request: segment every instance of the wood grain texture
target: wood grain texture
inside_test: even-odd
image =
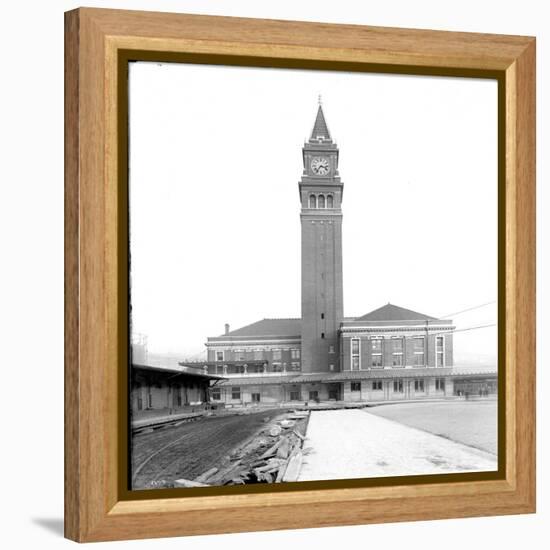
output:
[[[82,8],[66,14],[65,258],[66,303],[65,378],[65,533],[72,540],[89,541],[308,527],[532,512],[535,505],[535,187],[535,41],[526,37],[336,25]],[[506,472],[503,480],[339,489],[124,501],[119,495],[118,440],[119,351],[122,344],[117,305],[125,298],[120,293],[119,234],[125,216],[117,204],[119,170],[117,81],[120,50],[242,56],[249,58],[351,62],[395,72],[454,69],[491,71],[504,82],[505,126],[505,229],[504,233],[506,304]]]
[[[78,153],[79,95],[78,52],[79,30],[79,19],[76,12],[72,12],[65,15],[65,163],[65,195],[64,199],[65,231],[64,239],[65,277],[65,311],[64,315],[65,331],[65,377],[64,400],[65,432],[64,480],[65,510],[65,536],[76,539],[80,530],[79,505],[79,438],[79,349],[78,345],[79,337],[79,274],[78,231],[79,195],[78,191],[79,171]]]
[[[516,323],[514,327],[516,340],[516,354],[513,360],[513,369],[516,375],[516,393],[515,398],[516,434],[518,441],[516,448],[516,484],[524,500],[535,507],[536,464],[535,441],[536,401],[536,310],[536,186],[536,118],[535,114],[536,100],[536,61],[535,42],[532,41],[515,63],[516,98],[515,113],[515,180],[510,184],[515,187],[516,229],[515,235],[516,261],[514,265],[509,264],[507,268],[515,269],[515,286],[512,290],[516,303]]]
[[[267,53],[274,54],[278,49],[307,48],[333,60],[341,52],[366,54],[372,63],[393,63],[403,65],[486,68],[504,70],[520,55],[529,39],[517,36],[376,27],[270,20],[149,12],[95,9],[86,8],[80,11],[87,17],[94,20],[107,36],[138,41],[142,44],[146,42],[152,50],[163,49],[163,44],[171,42],[177,48],[176,42],[193,41],[206,45],[213,44],[221,54],[220,46],[246,46],[249,51],[255,52],[254,44]]]

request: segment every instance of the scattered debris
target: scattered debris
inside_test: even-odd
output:
[[[298,420],[306,418],[309,416],[309,412],[295,412],[291,414],[288,417],[289,420]]]
[[[285,437],[281,438],[281,443],[278,447],[277,452],[277,457],[286,459],[289,455],[291,442],[289,437]]]
[[[218,472],[219,468],[215,467],[214,467],[194,479],[195,482],[202,483],[207,482],[208,478],[215,474],[217,472]]]
[[[279,436],[281,434],[282,430],[281,426],[277,425],[275,425],[270,428],[269,433],[270,436],[275,437]]]
[[[295,421],[286,419],[280,422],[281,427],[284,428],[290,428],[294,426],[295,425]]]
[[[274,419],[264,419],[267,424],[252,440],[229,456],[225,458],[225,464],[221,465],[219,469],[214,468],[195,479],[194,482],[202,483],[206,482],[210,485],[224,485],[284,482],[297,480],[300,471],[303,455],[308,453],[302,449],[309,416],[308,412],[291,411],[283,414]]]
[[[297,449],[292,455],[289,460],[285,471],[282,478],[282,482],[290,482],[297,481],[302,463],[302,453],[300,449]]]
[[[211,486],[204,483],[201,483],[196,481],[184,479],[179,479],[174,481],[174,487],[179,488],[183,487],[187,488],[206,487]]]

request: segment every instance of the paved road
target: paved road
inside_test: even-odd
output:
[[[492,471],[497,469],[497,461],[495,455],[389,420],[382,418],[361,410],[337,410],[339,411],[311,412],[304,448],[311,447],[311,452],[305,455],[298,481],[395,476],[480,471]]]
[[[449,439],[493,453],[497,454],[498,433],[497,410],[497,401],[495,400],[424,402],[401,403],[376,406],[368,409],[369,413],[438,435],[444,436]]]
[[[132,464],[133,482],[133,489],[152,488],[151,482],[163,480],[171,481],[181,478],[192,479],[218,464],[219,460],[243,443],[265,424],[264,418],[280,415],[280,409],[238,416],[209,417],[180,425],[163,428],[150,433],[143,433],[132,436]]]

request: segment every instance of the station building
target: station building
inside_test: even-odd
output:
[[[470,388],[463,391],[496,391],[496,369],[473,371],[455,366],[453,360],[453,322],[448,319],[439,319],[389,303],[360,317],[345,318],[343,308],[342,238],[342,208],[344,185],[338,172],[339,150],[329,132],[321,105],[319,105],[311,136],[302,148],[303,172],[298,186],[301,209],[301,318],[264,319],[232,331],[227,324],[223,335],[206,338],[207,358],[205,362],[180,362],[181,366],[192,367],[201,365],[205,373],[226,378],[210,390],[211,400],[231,405],[294,402],[343,401],[352,402],[446,397],[458,394],[457,387]]]
[[[130,407],[132,419],[136,420],[149,416],[157,416],[163,414],[176,414],[200,410],[207,407],[210,402],[210,390],[211,386],[221,381],[221,377],[207,373],[204,368],[199,368],[175,366],[166,366],[132,363],[132,369],[130,399]]]

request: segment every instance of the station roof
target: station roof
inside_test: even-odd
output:
[[[206,380],[223,380],[225,377],[210,374],[200,371],[195,368],[190,368],[182,366],[176,367],[172,366],[168,367],[157,365],[152,365],[132,364],[132,369],[138,370],[151,371],[171,375],[184,375],[199,378]]]
[[[208,341],[212,342],[230,340],[240,340],[244,338],[258,339],[262,338],[266,339],[301,338],[301,327],[302,323],[301,318],[265,318],[245,326],[215,337],[209,337]],[[439,319],[389,303],[364,315],[359,317],[347,317],[343,319],[343,323],[363,321],[364,322],[385,322],[426,321],[437,321]],[[442,322],[451,324],[451,320],[442,320]]]
[[[432,321],[437,320],[436,318],[401,307],[392,304],[388,302],[387,304],[364,315],[355,319],[357,321]]]
[[[299,337],[301,334],[301,318],[265,318],[261,320],[221,335],[216,338],[224,339],[230,337],[248,337],[252,336],[257,337],[263,336],[268,337],[280,337],[284,336],[291,337]]]

